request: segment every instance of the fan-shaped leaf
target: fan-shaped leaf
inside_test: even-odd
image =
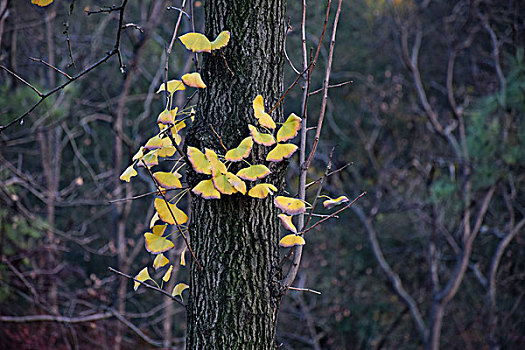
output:
[[[211,169],[211,173],[215,176],[217,174],[225,174],[227,171],[225,164],[221,162],[218,158],[217,154],[212,150],[207,148],[205,148],[205,155],[210,164]]]
[[[241,178],[245,180],[255,181],[255,180],[264,178],[266,176],[270,173],[270,171],[266,166],[259,164],[255,165],[251,165],[250,167],[239,170],[236,175]]]
[[[225,156],[225,160],[235,162],[239,161],[248,156],[250,152],[253,145],[253,141],[252,137],[245,137],[247,138],[243,139],[237,147],[232,149],[227,152]]]
[[[172,296],[174,297],[179,296],[183,302],[182,293],[183,291],[189,288],[189,287],[187,284],[183,283],[178,283],[174,288],[172,292]]]
[[[330,199],[323,202],[323,206],[327,209],[329,209],[333,207],[349,201],[349,199],[345,196],[339,196],[338,198],[334,199]]]
[[[211,50],[216,50],[220,49],[228,44],[230,37],[230,32],[228,31],[222,31],[217,37],[214,41],[211,42]]]
[[[169,110],[165,109],[164,111],[160,113],[157,119],[157,123],[159,123],[165,125],[173,125],[175,122],[176,114],[177,116],[178,107],[174,107],[176,108],[172,110]]]
[[[144,152],[145,150],[143,146],[141,146],[137,152],[133,157],[132,160],[134,161],[139,160],[144,156]]]
[[[246,192],[246,184],[237,176],[230,172],[227,172],[225,175],[229,182],[234,188],[236,191],[240,192],[244,195]]]
[[[153,176],[156,180],[160,186],[166,189],[175,189],[183,187],[179,179],[180,175],[180,174],[176,173],[164,172],[157,172],[153,174]]]
[[[124,172],[121,174],[120,179],[120,180],[128,182],[130,182],[130,179],[138,174],[136,170],[134,169],[133,165],[130,165],[130,166],[126,168]]]
[[[185,86],[181,80],[171,80],[167,82],[167,88],[169,93],[172,94],[176,91],[183,90],[185,90]],[[163,81],[157,91],[158,94],[162,91],[166,91],[166,85]]]
[[[277,162],[282,160],[286,158],[290,158],[295,152],[298,148],[299,147],[293,144],[287,143],[285,144],[277,144],[267,155],[266,160],[269,161],[273,161]]]
[[[225,174],[221,173],[216,173],[212,178],[213,184],[218,191],[224,194],[230,195],[238,191],[230,184],[230,183],[228,179]]]
[[[147,251],[153,254],[161,253],[169,250],[174,247],[173,241],[169,240],[164,237],[148,232],[144,234],[145,242],[145,246]]]
[[[188,50],[192,50],[194,52],[211,52],[212,50],[216,50],[226,46],[229,41],[230,37],[230,33],[227,31],[222,31],[212,43],[203,34],[199,33],[188,33],[179,37],[181,41]]]
[[[148,140],[144,146],[144,150],[150,151],[153,150],[160,149],[162,146],[162,140],[159,135],[156,135],[154,136]]]
[[[270,146],[274,144],[275,144],[275,140],[272,134],[259,133],[255,126],[251,125],[248,125],[248,127],[252,136],[254,141],[259,144],[266,146]]]
[[[203,180],[198,183],[192,190],[193,193],[200,195],[204,198],[207,199],[220,199],[220,192],[215,188],[212,179],[207,179],[209,180]]]
[[[186,223],[188,219],[187,215],[174,204],[168,203],[162,198],[156,198],[154,202],[155,209],[156,209],[159,215],[160,219],[169,224],[176,224],[180,225]]]
[[[139,281],[141,282],[145,282],[147,280],[152,280],[152,279],[149,274],[147,267],[144,267],[134,278]],[[140,285],[141,283],[134,281],[134,290],[136,291]]]
[[[279,214],[278,216],[281,221],[281,223],[285,229],[286,229],[293,232],[293,233],[297,233],[297,230],[295,226],[292,221],[292,216],[289,216],[285,214]]]
[[[297,245],[304,245],[305,241],[303,237],[298,235],[292,234],[291,234],[284,237],[280,240],[279,245],[282,247],[291,247]]]
[[[152,227],[152,233],[158,236],[162,236],[164,233],[167,227],[167,224],[157,224]],[[158,219],[158,216],[157,217]]]
[[[283,124],[279,130],[278,130],[276,138],[277,138],[277,142],[284,142],[294,138],[297,134],[298,130],[300,130],[301,126],[301,118],[292,113]]]
[[[211,174],[211,165],[206,157],[201,151],[194,147],[188,146],[187,154],[190,161],[194,170],[199,173],[206,174]]]
[[[264,198],[269,194],[273,194],[273,192],[277,191],[277,188],[273,185],[268,183],[264,183],[262,184],[258,184],[249,190],[248,195],[255,198]]]
[[[274,200],[274,204],[280,209],[284,212],[288,214],[293,215],[304,213],[306,209],[304,202],[298,199],[282,196],[277,196]]]
[[[154,268],[157,270],[157,269],[166,265],[169,263],[169,259],[168,259],[161,253],[156,256],[153,263]]]
[[[143,166],[152,167],[159,164],[158,163],[158,160],[157,151],[152,151],[154,152],[150,152],[141,158],[140,162],[137,163],[137,166],[140,167],[145,167]]]
[[[206,86],[202,79],[201,75],[197,72],[193,72],[195,73],[190,73],[184,74],[181,78],[185,85],[196,88],[206,88]]]
[[[263,98],[260,94],[254,99],[253,104],[253,106],[255,117],[258,121],[260,125],[264,126],[270,129],[275,129],[276,125],[275,123],[269,114],[265,112],[264,107],[264,103]]]
[[[41,7],[44,7],[50,5],[55,0],[31,0],[31,3]]]

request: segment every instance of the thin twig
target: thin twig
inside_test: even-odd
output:
[[[105,13],[110,13],[116,11],[121,11],[123,7],[121,6],[117,6],[113,5],[113,6],[105,8],[100,8],[99,10],[89,11],[91,10],[85,11],[88,16],[92,14]]]
[[[173,47],[175,40],[176,40],[179,27],[184,11],[186,0],[183,0],[180,10],[172,36],[169,47],[168,48],[166,52],[165,65],[165,82],[164,80],[166,95],[166,106],[168,106],[169,95],[167,83],[168,82],[169,60]]]
[[[331,85],[329,85],[328,88],[334,88],[344,86],[349,84],[353,84],[353,81],[347,81],[342,83]],[[319,89],[309,93],[310,97],[311,96],[320,92],[323,91],[323,88],[321,88]]]
[[[215,130],[211,124],[209,124],[209,126],[212,131],[218,139],[221,145],[225,151],[229,151],[228,150],[223,143],[222,139]]]
[[[29,87],[34,91],[42,98],[45,95],[42,93],[35,87],[31,84],[15,73],[6,67],[2,65],[0,65],[0,68],[4,69],[7,72],[16,78],[24,84]]]
[[[332,63],[333,59],[333,54],[335,45],[335,41],[337,29],[341,8],[342,0],[339,0],[333,26],[328,59],[325,75],[323,83],[323,97],[321,103],[321,108],[317,126],[316,134],[314,140],[309,156],[304,167],[308,168],[314,156],[320,139],[320,135],[325,115],[328,96],[327,96]],[[318,52],[317,52],[314,60],[316,60]]]
[[[321,180],[320,179],[320,184],[317,190],[317,192],[313,202],[312,205],[310,212],[304,225],[304,226],[308,226],[309,223],[316,205],[319,198],[324,185],[324,183],[327,177],[330,172],[332,165],[332,163],[333,153],[335,149],[335,145],[331,150],[330,152],[329,159],[325,172]]]
[[[72,77],[58,68],[52,65],[41,59],[30,57],[29,59],[33,61],[41,63],[47,66],[48,67],[53,69],[59,73],[63,75],[69,79],[72,79]]]
[[[115,269],[111,267],[108,267],[108,270],[112,272],[132,280],[139,283],[145,287],[156,291],[170,298],[178,303],[182,306],[186,307],[186,305],[168,292],[162,289],[139,280],[132,276],[124,273]]]
[[[153,191],[130,197],[116,199],[114,200],[108,201],[108,203],[113,203],[117,202],[124,201],[134,200],[149,196],[149,195],[158,194],[159,194],[158,190],[154,190],[156,191]],[[178,188],[176,189],[166,189],[163,191],[167,192],[170,191],[181,190]],[[182,188],[180,189],[184,189],[186,188]]]
[[[288,88],[283,94],[274,106],[268,113],[269,114],[271,114],[279,105],[284,99],[292,88],[296,85],[301,77],[309,70],[312,65],[312,63],[310,63],[302,72],[298,73],[298,75],[296,79]]]
[[[336,215],[349,208],[354,204],[368,192],[365,192],[367,191],[363,192],[351,202],[342,208],[326,217],[320,220],[308,228],[300,232],[301,234],[305,234],[306,233],[317,226],[321,224],[327,220],[334,217]]]
[[[300,291],[304,291],[313,293],[319,295],[323,294],[322,293],[318,291],[312,289],[306,288],[302,288],[289,286],[288,289],[293,290]]]
[[[66,22],[64,24],[65,29],[64,33],[66,36],[66,40],[68,48],[68,52],[71,62],[68,66],[68,67],[72,66],[76,67],[75,64],[73,56],[72,48],[69,31],[70,28],[69,23],[71,17],[74,9],[75,1],[76,0],[72,0],[71,5],[70,3],[68,15]],[[69,75],[68,78],[70,78]]]
[[[169,12],[169,10],[174,10],[182,12],[190,21],[191,19],[190,15],[183,10],[183,8],[179,8],[174,6],[169,6],[166,8]]]
[[[346,164],[340,168],[331,172],[326,176],[329,177],[334,174],[338,173],[345,169],[347,167],[354,164],[351,162]],[[323,177],[318,178],[318,179],[311,182],[306,185],[306,189],[314,185],[323,179]]]
[[[17,123],[21,121],[40,105],[45,99],[59,91],[71,83],[82,77],[95,68],[104,63],[115,54],[119,54],[119,60],[122,69],[122,64],[120,54],[120,40],[121,34],[122,24],[119,20],[119,26],[117,30],[117,35],[116,39],[115,46],[111,51],[107,52],[105,56],[85,69],[81,72],[70,79],[64,83],[56,87],[47,93],[42,95],[37,91],[41,99],[34,104],[24,113],[7,124],[5,125],[0,125],[0,134],[6,129]],[[107,12],[116,11],[120,11],[121,20],[123,19],[123,13],[128,0],[123,0],[122,4],[118,7],[114,7],[111,11],[104,11]]]

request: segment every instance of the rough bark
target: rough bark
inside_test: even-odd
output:
[[[187,349],[274,349],[275,325],[279,301],[276,285],[279,274],[277,267],[279,260],[279,227],[277,213],[270,198],[260,200],[237,194],[232,196],[223,195],[220,200],[205,200],[196,196],[192,197],[190,236],[197,258],[203,267],[202,272],[192,262],[188,316]],[[187,138],[188,144],[202,149],[206,147],[224,153],[210,127],[211,124],[228,148],[234,147],[248,134],[247,123],[256,124],[252,108],[253,99],[259,94],[263,95],[268,110],[274,105],[282,92],[283,60],[282,56],[284,25],[285,0],[257,0],[253,1],[231,0],[212,0],[205,3],[206,21],[206,35],[213,39],[223,30],[229,30],[231,34],[230,44],[219,53],[204,54],[202,75],[208,87],[201,93],[195,125]],[[271,167],[272,175],[264,180],[282,188],[284,172],[283,165]],[[256,146],[251,161],[263,163],[265,149]],[[277,109],[272,116],[277,120],[282,120],[282,109]],[[194,183],[202,178],[195,176],[189,180]],[[229,171],[236,171],[236,164]]]

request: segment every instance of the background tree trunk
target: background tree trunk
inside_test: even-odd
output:
[[[224,196],[219,200],[204,200],[196,196],[192,199],[190,232],[192,244],[203,270],[199,271],[196,264],[192,262],[188,318],[187,349],[270,349],[274,347],[275,328],[279,299],[275,283],[279,277],[277,266],[279,262],[279,227],[277,213],[270,198],[259,200],[237,194],[232,196]],[[223,30],[229,30],[231,34],[230,44],[220,52],[204,55],[202,75],[208,87],[201,94],[195,124],[187,138],[187,144],[203,149],[207,147],[224,153],[211,129],[210,124],[217,132],[227,148],[235,147],[248,133],[247,123],[257,123],[253,116],[252,101],[259,93],[263,95],[268,110],[274,105],[282,93],[283,79],[283,50],[285,0],[232,1],[212,0],[205,3],[207,37],[214,38]],[[272,176],[264,180],[282,188],[284,179],[284,167],[280,165],[272,167]],[[252,162],[262,162],[264,154],[262,147],[254,147]],[[282,120],[282,109],[277,109],[272,116],[277,120]],[[194,183],[201,179],[195,176],[189,180]],[[235,163],[229,171],[237,171]]]

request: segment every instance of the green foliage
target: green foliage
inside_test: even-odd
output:
[[[468,114],[467,143],[468,150],[475,168],[475,186],[479,188],[488,186],[494,183],[505,174],[509,167],[515,167],[525,162],[525,123],[522,116],[525,112],[525,68],[523,64],[523,49],[519,49],[515,59],[509,60],[512,67],[506,79],[506,86],[502,91],[479,99]]]

